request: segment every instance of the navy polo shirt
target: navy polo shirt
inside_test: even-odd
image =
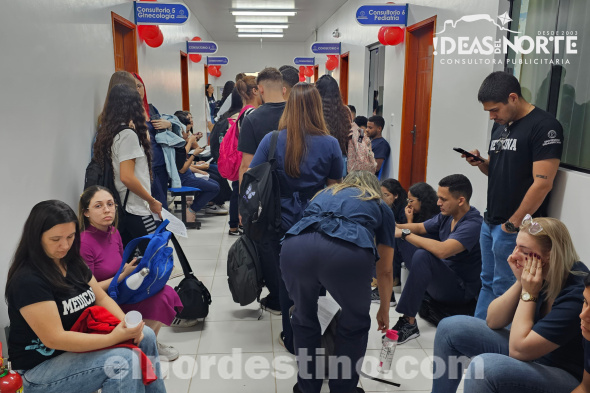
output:
[[[470,209],[456,224],[451,232],[452,216],[446,216],[440,213],[432,218],[423,223],[426,230],[430,235],[434,235],[436,240],[443,242],[448,239],[453,239],[458,241],[466,249],[461,252],[446,259],[448,266],[467,284],[477,284],[479,287],[481,268],[482,264],[481,259],[481,253],[479,241],[481,227],[483,219],[479,211],[474,207],[470,207]]]
[[[378,138],[372,139],[371,144],[375,159],[386,159],[389,157],[391,149],[389,143],[382,137]]]
[[[382,244],[393,248],[395,243],[395,222],[392,210],[381,200],[362,200],[358,198],[361,192],[358,188],[351,187],[342,190],[334,195],[329,189],[317,195],[310,203],[304,213],[304,217],[287,232],[287,236],[300,234],[308,229],[355,244],[359,247],[371,249],[376,260],[380,259],[375,245]]]
[[[582,309],[585,276],[580,274],[589,272],[588,268],[581,262],[576,262],[571,270],[577,274],[570,273],[563,288],[554,301],[549,313],[543,317],[541,312],[545,302],[545,291],[540,292],[538,301],[532,330],[544,338],[559,345],[555,350],[535,361],[541,364],[561,368],[580,380],[582,379],[584,364],[584,350],[580,344],[583,338],[581,332],[579,315]]]

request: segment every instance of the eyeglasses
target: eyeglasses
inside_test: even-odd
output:
[[[412,203],[417,200],[417,198],[415,199],[411,199],[407,198],[406,201],[408,203]]]
[[[537,222],[533,220],[532,216],[528,213],[524,218],[522,222],[523,227],[529,224],[528,231],[531,235],[535,235],[539,233],[543,230],[542,226]]]
[[[98,204],[90,207],[90,209],[98,211],[103,210],[105,210],[105,208],[108,208],[108,210],[114,210],[117,208],[117,204],[113,202],[109,202],[105,204]]]
[[[504,142],[507,139],[509,135],[511,130],[506,125],[503,131],[500,136],[500,139],[495,142],[494,147],[494,151],[496,154],[503,150]]]

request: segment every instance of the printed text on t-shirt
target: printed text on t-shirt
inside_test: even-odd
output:
[[[63,315],[68,315],[69,313],[76,312],[83,308],[88,306],[94,302],[96,298],[92,288],[91,288],[81,294],[67,300],[62,300],[63,310]]]
[[[492,140],[490,144],[490,150],[493,151],[497,151],[496,146],[497,142],[502,144],[502,146],[501,150],[507,150],[516,151],[517,139],[495,139],[497,140]]]

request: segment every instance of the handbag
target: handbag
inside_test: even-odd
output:
[[[347,167],[348,173],[355,171],[368,171],[374,174],[377,166],[377,164],[372,150],[370,138],[353,122],[351,127],[352,137],[348,142],[347,163]]]
[[[212,302],[210,293],[203,283],[195,276],[185,255],[176,237],[172,233],[171,239],[175,249],[185,277],[174,289],[178,294],[183,305],[183,310],[177,313],[176,318],[183,319],[190,319],[205,318],[208,314],[209,310],[209,306]]]

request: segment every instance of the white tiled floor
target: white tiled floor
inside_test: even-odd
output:
[[[158,339],[177,348],[182,355],[178,360],[168,364],[170,373],[165,382],[168,392],[175,393],[219,392],[270,393],[291,393],[296,380],[296,359],[282,347],[277,340],[281,327],[281,318],[265,312],[261,315],[257,302],[243,308],[233,302],[227,284],[226,265],[227,253],[236,238],[228,236],[227,216],[198,216],[202,223],[202,230],[190,230],[188,239],[179,239],[195,273],[211,292],[212,298],[209,316],[195,327],[186,329],[163,327]],[[421,336],[398,347],[395,353],[393,370],[384,376],[402,385],[398,388],[361,377],[360,385],[368,392],[428,392],[431,388],[431,363],[427,357],[432,356],[435,328],[418,318]],[[367,353],[362,370],[377,377],[373,362],[378,359],[381,346],[381,335],[373,324],[370,332]],[[392,307],[390,315],[392,327],[397,320],[398,315]],[[372,324],[379,305],[373,304],[371,308]],[[182,278],[178,276],[168,283],[174,287]],[[243,353],[231,356],[232,351],[239,350]],[[325,383],[322,392],[330,392]]]

